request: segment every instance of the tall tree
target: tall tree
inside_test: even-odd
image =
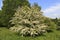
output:
[[[6,27],[9,23],[9,21],[15,12],[17,7],[20,6],[20,7],[23,6],[27,5],[28,7],[30,5],[28,1],[29,0],[3,0],[3,4],[2,11],[3,15],[2,13],[4,21],[3,22],[5,23],[3,23]]]

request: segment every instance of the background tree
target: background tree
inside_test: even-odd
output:
[[[54,29],[55,31],[57,26],[54,21],[51,20],[51,18],[46,18],[44,22],[47,26],[48,24],[48,28],[47,31],[49,32],[53,32]]]
[[[56,29],[59,30],[60,30],[60,18],[56,18],[54,19],[50,19],[57,25]]]
[[[39,11],[41,11],[41,6],[40,6],[36,3],[35,3],[31,6],[34,7],[38,8]]]
[[[26,6],[24,5],[30,6],[29,2],[27,1],[29,0],[3,0],[3,5],[2,10],[2,14],[3,18],[2,16],[3,22],[4,27],[5,26],[8,26],[9,25],[9,21],[15,12],[16,11],[16,7],[17,9],[19,5],[21,7],[22,6]]]
[[[3,20],[2,10],[0,10],[0,27],[4,25],[2,25],[4,18]]]

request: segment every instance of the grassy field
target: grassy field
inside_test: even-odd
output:
[[[0,40],[60,40],[60,31],[56,31],[49,33],[44,34],[46,35],[35,37],[22,37],[15,34],[9,31],[9,29],[3,28],[0,27]]]

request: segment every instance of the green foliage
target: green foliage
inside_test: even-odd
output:
[[[40,7],[37,3],[33,3],[35,4],[31,6],[39,8],[38,10],[41,11],[41,5]]]
[[[1,16],[2,11],[0,9],[0,18]]]
[[[12,19],[11,21],[10,19],[11,24],[14,24],[14,26],[10,28],[12,31],[16,32],[20,35],[25,36],[29,35],[32,36],[40,35],[44,33],[45,32],[47,31],[45,31],[47,27],[48,26],[43,23],[45,18],[42,14],[42,13],[38,6],[32,6],[31,8],[27,6],[23,6],[23,7],[20,8],[20,6],[17,10],[17,11]]]
[[[48,24],[48,29],[46,30],[51,30],[51,31],[55,30],[57,26],[51,19],[52,18],[46,18],[44,22],[47,26]]]
[[[16,10],[18,7],[18,6],[22,7],[20,6],[25,6],[25,5],[29,6],[30,5],[28,1],[26,0],[3,0],[3,5],[2,10],[2,14],[3,18],[2,16],[4,26],[8,26],[10,24],[9,21],[10,19],[11,21],[11,18],[14,14]]]
[[[56,25],[60,26],[60,19],[58,19],[58,24]]]
[[[57,26],[60,26],[60,18],[58,19],[57,17],[54,22],[55,22]]]
[[[56,18],[57,19],[50,19],[57,25],[56,29],[60,30],[60,19]]]
[[[3,20],[2,10],[0,10],[0,26],[2,26]]]

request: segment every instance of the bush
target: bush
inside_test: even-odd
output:
[[[45,33],[47,28],[47,27],[48,26],[43,23],[45,18],[42,14],[41,10],[36,6],[33,6],[30,8],[26,6],[21,8],[19,7],[17,10],[17,11],[12,19],[11,21],[10,19],[11,24],[14,24],[14,26],[10,28],[10,30],[19,34],[19,35],[26,36],[28,35],[33,36],[39,35]]]

